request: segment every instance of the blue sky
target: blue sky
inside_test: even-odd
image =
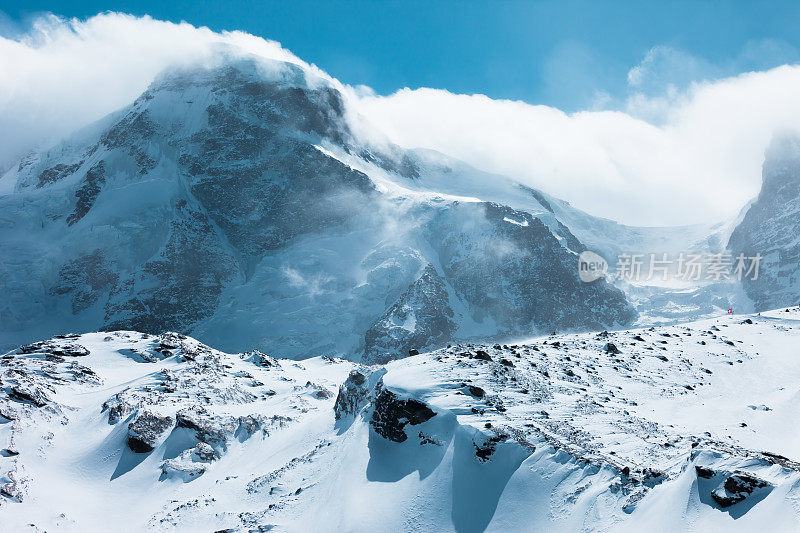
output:
[[[482,93],[494,98],[520,99],[530,103],[552,105],[570,111],[622,102],[631,91],[627,73],[644,59],[653,47],[660,46],[670,54],[656,55],[646,82],[657,87],[637,87],[659,92],[667,82],[681,84],[700,78],[715,78],[797,61],[800,47],[800,2],[695,2],[529,2],[421,1],[383,2],[349,1],[314,2],[304,1],[260,2],[233,0],[225,2],[191,1],[79,1],[0,0],[5,32],[24,28],[33,15],[46,10],[67,17],[85,18],[105,10],[119,11],[177,22],[182,20],[216,30],[240,30],[276,40],[305,60],[314,63],[345,83],[367,85],[384,95],[404,87],[436,87],[459,93]]]

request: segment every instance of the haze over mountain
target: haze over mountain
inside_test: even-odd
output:
[[[612,259],[624,252],[724,251],[731,224],[673,228],[633,228],[587,215],[561,201],[502,176],[489,175],[442,154],[423,150],[407,151],[387,141],[348,105],[348,98],[329,79],[307,67],[245,54],[231,47],[219,47],[214,61],[165,71],[136,101],[45,151],[28,155],[4,175],[0,237],[7,252],[0,261],[3,276],[0,342],[7,347],[58,333],[123,328],[155,333],[168,329],[189,333],[227,350],[260,349],[299,359],[319,354],[381,361],[467,339],[507,340],[544,332],[612,328],[637,323],[667,322],[709,316],[732,305],[744,311],[753,305],[735,283],[700,284],[679,288],[621,285],[628,295],[603,280],[584,285],[576,276],[576,255],[588,247]],[[762,309],[792,303],[778,281],[754,299]],[[765,201],[795,198],[797,190],[762,192]],[[748,232],[756,205],[733,236],[732,243]],[[736,250],[752,252],[756,244],[744,242]],[[357,133],[370,130],[369,141]]]
[[[252,54],[299,65],[331,80],[378,130],[403,147],[435,149],[485,171],[503,175],[566,200],[588,213],[634,225],[675,225],[715,223],[735,215],[758,191],[764,151],[775,131],[800,124],[800,104],[795,96],[800,88],[800,66],[792,65],[788,55],[779,63],[745,61],[719,69],[700,68],[691,56],[671,46],[657,46],[628,61],[628,98],[598,99],[595,105],[571,113],[536,101],[495,100],[480,94],[453,94],[444,83],[416,89],[398,87],[394,95],[375,94],[368,87],[348,86],[358,79],[335,80],[274,41],[236,31],[214,32],[204,27],[109,12],[79,20],[40,14],[18,28],[0,27],[0,71],[10,75],[0,76],[0,131],[14,132],[0,142],[0,169],[7,170],[32,148],[43,149],[67,134],[133,102],[165,68],[213,60],[220,43]],[[752,60],[773,50],[777,43],[768,39],[729,50]],[[649,92],[650,86],[661,86],[664,92]],[[559,92],[573,87],[559,86]]]
[[[541,331],[615,327],[631,323],[636,315],[622,293],[602,280],[586,285],[576,277],[576,255],[584,247],[544,205],[544,196],[501,177],[487,175],[440,154],[404,151],[390,144],[377,147],[360,143],[349,129],[345,99],[329,82],[295,65],[257,58],[232,58],[220,66],[167,71],[132,104],[47,151],[26,157],[2,179],[14,189],[2,198],[4,257],[2,261],[4,342],[17,343],[65,330],[132,329],[154,333],[167,328],[192,333],[232,350],[257,348],[294,357],[329,355],[383,359],[461,339],[521,336]]]
[[[762,186],[759,195],[746,210],[743,218],[730,237],[729,248],[735,253],[741,253],[745,250],[757,250],[763,257],[760,276],[756,279],[744,279],[744,289],[757,310],[764,310],[800,301],[800,232],[800,135],[784,135],[776,138],[767,152],[764,165]]]

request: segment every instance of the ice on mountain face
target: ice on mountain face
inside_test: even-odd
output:
[[[257,80],[244,68],[208,72],[196,79],[170,78],[157,82],[113,126],[99,135],[99,142],[81,150],[83,160],[70,166],[58,164],[39,172],[50,160],[63,158],[68,147],[59,147],[42,157],[46,160],[23,170],[16,195],[4,199],[19,210],[26,205],[26,196],[35,196],[33,204],[49,202],[75,187],[76,205],[61,223],[67,205],[53,205],[62,212],[48,217],[60,221],[39,230],[43,242],[49,233],[73,243],[63,258],[55,258],[35,274],[52,286],[36,299],[45,304],[52,295],[70,298],[73,314],[94,311],[87,319],[98,327],[135,327],[142,330],[185,329],[213,313],[224,285],[248,275],[259,254],[284,245],[301,234],[335,226],[349,217],[348,209],[359,204],[358,195],[371,193],[370,181],[322,154],[293,136],[324,133],[334,135],[332,122],[342,110],[338,95],[328,88],[317,92]],[[37,243],[14,242],[13,227],[7,232],[11,252],[5,269],[45,253],[29,248]],[[39,195],[25,187],[32,180],[42,188]],[[5,311],[19,321],[27,320],[13,308]],[[15,320],[3,321],[11,327]]]
[[[212,68],[191,68],[163,74],[137,101],[49,150],[25,159],[8,175],[16,181],[15,192],[0,198],[0,239],[6,252],[1,258],[0,344],[8,347],[62,331],[129,328],[151,332],[179,330],[231,351],[255,349],[299,359],[321,354],[380,362],[470,339],[503,341],[554,330],[572,331],[677,322],[751,305],[738,283],[706,283],[690,287],[620,284],[616,288],[602,279],[585,285],[576,277],[576,254],[588,249],[604,254],[632,251],[720,251],[725,228],[630,228],[589,216],[560,201],[500,176],[491,176],[439,154],[368,145],[352,134],[345,100],[331,84],[296,66],[240,60]],[[778,282],[756,287],[745,282],[745,290],[777,294],[787,290]],[[782,280],[791,265],[791,246],[780,252],[789,257],[777,271]]]
[[[65,330],[134,329],[155,333],[166,329],[186,332],[230,350],[258,349],[296,358],[325,354],[381,361],[471,337],[498,338],[529,335],[555,328],[575,330],[628,324],[635,317],[623,295],[603,282],[583,286],[577,281],[572,254],[582,246],[563,224],[495,203],[464,200],[425,188],[459,182],[457,177],[480,174],[441,155],[435,160],[392,146],[368,147],[351,134],[344,99],[331,84],[296,66],[243,59],[212,68],[192,68],[165,73],[132,104],[43,153],[32,156],[12,170],[16,191],[0,198],[0,239],[6,252],[0,260],[2,344],[9,346]],[[537,199],[517,189],[510,195],[487,188],[487,195],[542,211]]]
[[[95,333],[34,343],[0,358],[0,522],[13,531],[27,523],[46,530],[154,530],[351,529],[471,531],[624,531],[656,526],[670,530],[768,529],[791,532],[800,520],[796,506],[800,467],[795,459],[800,449],[793,423],[798,403],[792,386],[800,377],[800,369],[789,348],[797,343],[799,311],[795,308],[750,316],[731,316],[674,326],[611,332],[553,335],[511,345],[460,344],[373,367],[320,357],[298,363],[257,353],[225,354],[177,333],[154,336],[132,332]],[[132,433],[148,444],[129,446]],[[42,402],[29,401],[36,391],[42,392]],[[29,397],[13,392],[23,384]]]
[[[454,320],[454,313],[449,304],[449,297],[445,283],[432,265],[428,265],[418,279],[398,299],[380,320],[371,326],[365,334],[365,362],[374,363],[384,363],[407,355],[412,351],[445,344],[452,339],[457,326]]]
[[[494,203],[476,204],[454,204],[444,211],[428,226],[429,230],[438,227],[460,228],[456,231],[444,232],[430,238],[446,276],[455,293],[473,309],[475,318],[491,317],[506,335],[520,337],[525,331],[561,329],[604,328],[629,324],[636,316],[622,293],[602,280],[587,284],[580,282],[577,275],[575,251],[563,247],[559,239],[536,217]],[[503,219],[510,216],[528,222],[528,226],[506,223]],[[483,212],[483,217],[474,216],[476,211]]]
[[[169,232],[161,250],[142,265],[138,271],[117,282],[110,292],[105,308],[105,329],[128,328],[151,332],[166,328],[177,330],[185,328],[185,323],[193,323],[210,315],[219,298],[224,284],[237,276],[236,264],[229,252],[214,236],[212,225],[201,211],[178,207],[169,227]]]
[[[759,253],[762,257],[757,280],[748,275],[742,282],[745,291],[753,301],[757,310],[764,310],[786,305],[793,305],[800,301],[800,240],[797,229],[800,225],[800,139],[795,136],[782,136],[775,139],[767,151],[763,168],[763,183],[758,197],[748,209],[743,219],[731,234],[729,247],[735,257],[742,253],[749,257]]]

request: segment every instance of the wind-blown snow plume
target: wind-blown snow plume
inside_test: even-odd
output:
[[[639,96],[630,100],[626,111],[590,111],[568,114],[549,106],[535,106],[519,101],[499,101],[480,95],[458,95],[435,89],[402,90],[388,97],[373,95],[362,98],[360,111],[400,145],[437,149],[490,172],[513,176],[522,182],[568,200],[585,211],[629,224],[662,225],[708,221],[731,216],[756,194],[765,147],[775,132],[800,124],[800,103],[794,95],[800,87],[800,67],[785,66],[764,72],[755,72],[713,82],[695,83],[685,93],[668,102]],[[654,105],[662,106],[663,124],[653,124],[637,116],[651,113]]]
[[[312,68],[275,42],[241,32],[214,32],[204,27],[198,28],[186,23],[179,24],[115,13],[96,15],[86,21],[61,19],[50,14],[35,20],[28,32],[14,38],[0,36],[0,136],[0,169],[6,168],[13,160],[37,145],[49,143],[130,103],[144,91],[158,73],[171,66],[215,60],[219,57],[215,52],[221,45],[266,57]]]
[[[775,131],[800,124],[800,66],[787,66],[694,84],[664,96],[647,97],[635,92],[645,69],[653,67],[647,57],[628,77],[634,94],[619,111],[586,111],[569,114],[556,108],[517,101],[494,100],[482,95],[461,95],[434,89],[403,89],[389,96],[374,95],[369,88],[344,88],[352,108],[401,146],[436,149],[490,172],[506,174],[526,184],[567,199],[583,210],[631,224],[667,225],[717,220],[735,213],[757,192],[764,149]],[[213,60],[215,46],[227,44],[245,51],[302,65],[330,78],[274,42],[241,32],[223,32],[109,12],[80,22],[48,16],[37,19],[25,34],[0,38],[0,169],[7,168],[26,151],[56,139],[131,102],[160,70],[177,63]],[[374,136],[362,128],[362,136]]]

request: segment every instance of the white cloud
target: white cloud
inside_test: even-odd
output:
[[[638,93],[628,101],[626,112],[590,111],[568,114],[547,106],[534,106],[521,102],[493,100],[481,95],[457,95],[434,89],[402,90],[388,97],[368,96],[361,99],[361,112],[400,145],[436,149],[491,172],[505,174],[567,200],[585,211],[631,224],[668,225],[721,220],[738,212],[758,191],[764,151],[774,133],[800,127],[800,66],[783,66],[768,71],[748,73],[717,81],[691,84],[683,93],[651,98]],[[642,120],[641,116],[659,116],[658,124]]]
[[[787,66],[701,83],[682,78],[672,84],[669,74],[689,65],[698,77],[708,64],[666,49],[654,50],[630,74],[632,93],[621,111],[599,110],[610,97],[598,90],[592,110],[568,114],[556,108],[488,98],[481,95],[459,95],[436,89],[403,90],[386,97],[375,95],[368,87],[346,88],[355,109],[400,145],[439,150],[490,172],[501,173],[565,199],[591,213],[635,224],[679,224],[721,219],[738,211],[758,190],[763,152],[774,131],[800,126],[800,67]],[[21,37],[0,39],[0,164],[37,143],[48,142],[131,102],[164,67],[211,57],[216,44],[229,43],[263,56],[305,64],[277,43],[239,32],[215,33],[208,29],[117,14],[103,14],[84,21],[65,21],[47,16]],[[762,48],[786,54],[793,52],[761,44],[750,47],[742,56],[752,63]],[[644,91],[655,84],[668,90]]]
[[[245,51],[276,59],[305,65],[302,61],[273,41],[269,41],[241,32],[216,33],[206,28],[197,28],[186,23],[175,24],[149,18],[110,13],[95,16],[85,21],[60,19],[52,15],[36,18],[29,31],[13,37],[0,37],[0,170],[11,158],[19,156],[33,145],[52,141],[133,101],[150,83],[157,74],[168,66],[212,58],[214,49],[221,43],[233,44]]]

